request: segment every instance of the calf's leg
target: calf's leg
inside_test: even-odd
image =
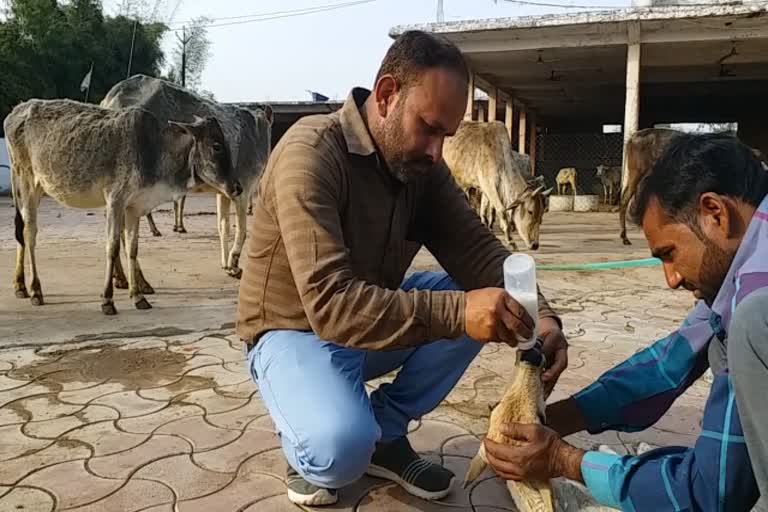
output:
[[[229,254],[227,265],[229,275],[238,279],[242,276],[242,271],[239,267],[239,259],[243,248],[246,235],[246,220],[248,199],[243,194],[234,200],[236,219],[236,227],[235,240],[232,248]]]
[[[122,203],[112,199],[108,199],[106,207],[106,262],[104,290],[102,296],[102,312],[106,315],[116,315],[117,311],[114,305],[113,296],[114,292],[112,279],[115,262],[119,257],[121,233],[124,222],[124,209]]]
[[[220,239],[221,267],[222,269],[229,270],[227,258],[228,254],[229,224],[230,200],[224,195],[220,193],[216,193],[217,205],[217,209],[218,231]]]
[[[162,234],[157,228],[152,216],[151,212],[146,215],[146,216],[152,235],[156,237],[162,236]]]
[[[182,195],[180,199],[174,200],[174,232],[182,233],[183,234],[187,232],[184,226],[183,219],[183,214],[186,195]]]
[[[152,309],[150,303],[147,301],[139,287],[139,283],[140,267],[137,259],[138,247],[138,237],[139,215],[131,209],[127,209],[125,215],[125,232],[127,244],[129,279],[129,294],[136,308],[140,310]]]

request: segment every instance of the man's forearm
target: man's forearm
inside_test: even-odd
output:
[[[584,457],[585,451],[575,447],[561,440],[557,450],[554,453],[555,460],[553,462],[554,473],[572,480],[584,483],[581,468],[582,461]]]
[[[556,431],[562,438],[572,434],[586,429],[586,423],[583,415],[575,399],[569,398],[547,406],[546,411],[546,419],[547,425]]]

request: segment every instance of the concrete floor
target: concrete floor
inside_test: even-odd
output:
[[[117,317],[104,317],[99,310],[104,258],[102,211],[62,209],[47,198],[40,210],[38,262],[46,305],[34,308],[28,300],[15,299],[10,285],[14,266],[13,211],[7,198],[0,199],[0,262],[0,280],[5,291],[0,297],[0,510],[295,511],[285,498],[282,478],[285,466],[272,425],[246,369],[233,329],[237,282],[220,270],[214,196],[193,196],[187,199],[186,236],[172,233],[172,214],[167,209],[153,215],[164,236],[153,238],[142,220],[140,254],[143,271],[158,293],[148,297],[154,307],[151,311],[134,310],[124,289],[116,292]],[[667,290],[659,267],[618,271],[566,272],[541,270],[538,280],[554,307],[561,313],[571,345],[570,364],[550,400],[565,397],[593,381],[601,373],[676,326],[694,301],[687,292]],[[514,361],[514,350],[489,344],[441,406],[414,425],[411,437],[415,449],[452,468],[461,479],[487,427],[488,406],[498,401],[509,381]],[[616,213],[567,214],[551,212],[545,216],[540,250],[533,254],[539,264],[602,261],[648,257],[642,234],[632,230],[633,247],[623,247],[618,240]],[[443,503],[423,503],[381,480],[366,478],[341,492],[342,500],[335,510],[385,511],[416,510],[515,510],[503,483],[487,471],[473,488],[455,490]],[[694,443],[708,386],[698,381],[655,426],[639,434],[571,435],[570,442],[589,449],[603,443],[620,452],[631,452],[640,440],[656,445]],[[420,253],[413,265],[414,270],[437,269],[437,264],[428,253]]]

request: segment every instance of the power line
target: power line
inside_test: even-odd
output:
[[[562,4],[536,1],[532,0],[502,0],[506,2],[524,5],[547,7],[565,8],[594,9],[624,9],[631,6],[626,5],[621,6],[611,5],[588,5]],[[722,5],[724,4],[702,3],[687,3],[673,4],[665,3],[656,7],[710,7],[714,5]],[[723,3],[727,5],[738,5],[739,1],[731,1]],[[655,6],[647,6],[651,8]]]
[[[319,13],[326,12],[364,4],[372,3],[378,0],[358,0],[341,3],[329,4],[307,8],[283,11],[278,11],[228,17],[214,18],[212,22],[201,26],[207,28],[211,28],[252,23]],[[173,23],[175,25],[191,23],[190,21]],[[217,23],[223,20],[240,20],[221,23]],[[181,29],[175,29],[171,31],[178,31]]]

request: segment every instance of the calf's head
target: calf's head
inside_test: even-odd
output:
[[[228,145],[218,121],[212,117],[202,118],[195,116],[195,121],[191,123],[169,121],[169,125],[178,132],[192,137],[192,144],[188,159],[193,184],[200,180],[231,198],[236,197],[242,193],[243,189],[234,171]]]
[[[552,193],[552,188],[544,190],[544,185],[541,185],[539,181],[534,181],[528,185],[524,192],[518,196],[516,200],[507,208],[508,221],[513,223],[519,235],[529,250],[537,250],[539,246],[539,232],[546,206],[546,198]]]

